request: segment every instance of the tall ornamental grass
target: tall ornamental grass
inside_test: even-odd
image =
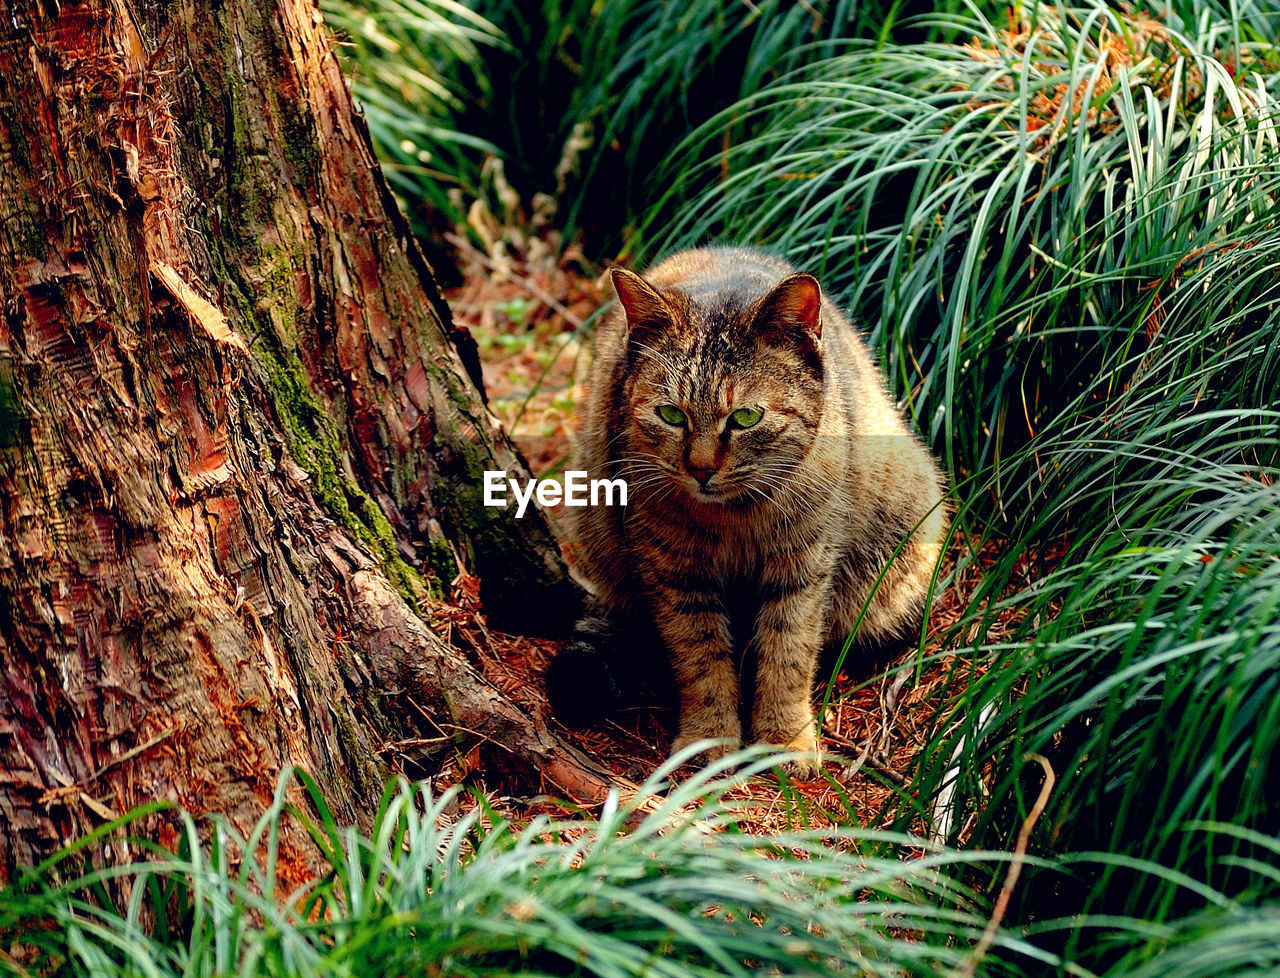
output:
[[[102,843],[157,809],[143,810],[61,852],[0,895],[0,973],[114,976],[213,976],[528,975],[693,976],[769,974],[947,975],[967,962],[986,923],[987,902],[954,880],[950,866],[999,867],[1001,856],[950,853],[908,837],[849,829],[753,835],[738,829],[738,812],[722,798],[730,783],[704,774],[648,802],[649,811],[614,800],[597,818],[540,818],[520,828],[477,806],[460,815],[456,791],[437,797],[421,786],[390,785],[368,833],[336,826],[313,783],[304,777],[311,816],[287,803],[289,781],[247,840],[218,819],[200,824],[183,812],[171,812],[181,841],[175,853],[141,842],[146,858],[121,867],[93,868],[92,859]],[[291,894],[278,889],[287,852],[297,879],[298,846],[283,845],[289,822],[304,825],[314,841],[318,875]],[[1056,963],[1019,940],[999,935],[991,948],[1022,964]],[[758,753],[739,755],[747,777],[773,764]],[[662,771],[644,790],[661,790]]]
[[[1038,838],[1046,852],[1106,854],[1083,862],[1068,881],[1026,883],[1028,913],[1042,914],[1063,898],[1067,906],[1165,921],[1225,893],[1253,902],[1280,896],[1280,803],[1274,779],[1280,723],[1280,387],[1280,230],[1272,227],[1246,248],[1224,248],[1207,257],[1170,297],[1153,341],[1143,309],[1117,320],[1131,338],[1107,365],[1118,387],[1102,404],[1083,394],[1031,441],[1018,461],[1022,481],[1004,496],[1009,526],[1004,552],[945,644],[966,649],[983,675],[939,710],[939,735],[927,745],[916,786],[921,798],[950,797],[949,807],[914,811],[965,844],[1003,845],[1033,791],[1018,760],[1026,751],[1046,755],[1059,777]],[[1019,558],[1052,547],[1054,560],[1019,570]],[[1167,878],[1132,871],[1134,857],[1167,867]],[[1206,889],[1198,897],[1182,877]]]
[[[802,68],[736,104],[688,138],[657,181],[667,196],[695,203],[649,233],[667,249],[715,239],[768,245],[814,271],[865,323],[910,411],[948,462],[957,493],[957,531],[973,544],[994,536],[1003,548],[942,648],[964,651],[980,678],[939,698],[936,734],[891,816],[971,848],[1008,848],[1041,786],[1039,753],[1057,774],[1048,808],[1035,824],[1031,850],[1054,858],[1023,876],[1011,914],[1087,972],[1158,973],[1175,943],[1184,975],[1212,949],[1241,966],[1276,961],[1211,936],[1215,928],[1274,939],[1280,804],[1274,778],[1280,722],[1280,489],[1280,69],[1275,6],[1184,4],[1157,10],[1042,4],[1015,7],[1005,18],[946,17],[948,42],[862,47]],[[1146,921],[1148,933],[1113,926],[1118,919]]]

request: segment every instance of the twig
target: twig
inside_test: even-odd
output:
[[[412,738],[396,741],[384,742],[376,749],[378,753],[384,754],[396,751],[404,751],[420,747],[433,746],[445,743],[453,742],[454,738],[450,737],[436,737],[434,738]]]
[[[525,277],[519,275],[509,269],[502,268],[485,254],[477,249],[469,242],[457,235],[446,233],[444,237],[446,241],[468,254],[491,271],[499,273],[537,298],[563,317],[576,331],[580,331],[585,325],[584,321],[535,283]]]
[[[999,930],[1026,857],[1026,851],[1031,832],[1045,808],[1056,779],[1048,760],[1040,754],[1024,755],[1024,760],[1036,760],[1044,771],[1045,779],[1036,801],[1019,831],[1009,869],[996,901],[992,916],[969,958],[954,974],[955,978],[973,978],[978,965],[989,949]]]
[[[171,728],[161,732],[144,743],[136,746],[125,752],[111,759],[99,768],[88,780],[98,779],[113,767],[135,757],[168,738],[176,732],[176,728]]]
[[[872,769],[900,786],[906,785],[907,777],[893,768],[886,757],[874,753],[868,757],[867,763]]]
[[[858,757],[844,773],[844,779],[850,779],[857,774],[870,758],[872,750],[872,744],[870,738],[868,738]],[[827,738],[838,742],[842,742],[857,749],[855,745],[836,735],[827,734]]]
[[[877,747],[873,747],[871,737],[861,744],[823,730],[823,739],[857,752],[859,756],[845,775],[849,778],[865,765],[871,768],[899,785],[905,785],[907,780],[905,776],[890,766],[888,760]]]

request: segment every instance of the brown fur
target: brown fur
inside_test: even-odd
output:
[[[575,510],[578,564],[610,619],[649,618],[655,623],[675,674],[680,700],[679,728],[673,751],[702,738],[742,739],[739,671],[732,648],[731,611],[744,606],[751,610],[749,650],[756,667],[749,719],[753,740],[817,754],[812,695],[822,645],[846,641],[883,571],[857,633],[861,642],[885,641],[917,625],[946,530],[942,477],[928,451],[901,420],[860,337],[812,279],[771,256],[745,249],[699,249],[676,254],[641,277],[619,269],[612,273],[619,300],[598,333],[585,414],[581,419],[578,466],[595,478],[626,478],[630,505]],[[763,409],[761,420],[746,429],[733,426],[728,417],[740,408]],[[679,407],[687,421],[678,427],[661,419],[657,406]],[[792,772],[812,773],[812,764],[801,761]]]

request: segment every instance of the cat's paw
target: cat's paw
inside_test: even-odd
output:
[[[821,771],[820,759],[816,753],[808,756],[790,760],[780,765],[781,770],[790,781],[808,781],[816,779]]]
[[[779,765],[784,774],[791,780],[805,781],[815,779],[821,771],[818,741],[811,721],[794,737],[778,736],[772,737],[764,735],[759,738],[763,743],[777,744],[782,751],[799,753],[803,756],[793,758]]]

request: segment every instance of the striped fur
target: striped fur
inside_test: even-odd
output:
[[[942,477],[927,450],[901,420],[860,337],[810,277],[767,255],[747,249],[706,249],[678,253],[643,276],[615,269],[612,280],[620,301],[600,327],[580,435],[578,465],[595,478],[626,478],[630,488],[629,506],[577,509],[575,553],[602,615],[613,621],[648,620],[656,625],[680,694],[680,720],[673,750],[704,737],[741,741],[744,721],[753,740],[817,754],[812,694],[822,646],[846,641],[883,571],[858,631],[859,642],[882,642],[917,626],[946,529]],[[747,614],[747,668],[734,650],[733,613]],[[580,625],[579,656],[603,627],[596,616]],[[735,427],[729,416],[741,408],[764,411],[754,426]],[[740,674],[754,664],[754,688],[740,696]],[[677,407],[686,420],[673,426],[656,409]],[[812,763],[800,762],[792,773],[812,774]],[[559,687],[572,668],[561,665]]]

